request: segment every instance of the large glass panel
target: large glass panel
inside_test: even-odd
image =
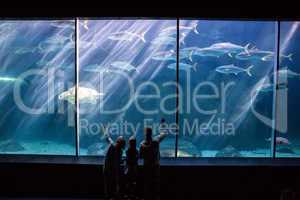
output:
[[[159,132],[159,126],[161,118],[165,119],[167,124],[171,126],[175,124],[176,90],[176,68],[174,64],[176,61],[176,20],[94,20],[82,19],[79,23],[79,42],[80,80],[79,85],[80,123],[80,155],[104,155],[107,148],[107,144],[103,136],[104,127],[108,127],[108,131],[114,140],[121,135],[127,139],[131,136],[136,135],[138,145],[144,137],[143,132],[144,127],[153,127],[155,137]],[[175,156],[175,136],[170,134],[161,144],[161,156]]]
[[[17,154],[75,154],[75,146],[74,113],[71,107],[65,108],[62,100],[68,94],[62,93],[74,84],[74,21],[65,20],[53,21],[0,21],[0,89],[1,93],[0,98],[0,153]]]
[[[300,99],[300,95],[298,89],[300,73],[300,67],[299,69],[300,59],[300,50],[299,46],[300,38],[300,29],[299,27],[300,23],[296,21],[289,22],[280,22],[280,55],[279,59],[280,63],[279,70],[277,74],[277,80],[278,85],[277,96],[277,118],[276,123],[277,127],[276,136],[276,157],[299,157],[300,155],[299,119],[298,115],[300,111],[299,104]]]
[[[274,72],[275,22],[237,21],[180,20],[180,85],[182,89],[180,97],[181,104],[180,121],[180,132],[178,156],[199,157],[270,157],[270,138],[272,134],[272,119],[273,87],[272,80],[268,77]]]

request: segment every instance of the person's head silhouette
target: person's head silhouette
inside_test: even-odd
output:
[[[145,140],[149,142],[152,141],[152,128],[147,127],[146,129],[145,127]]]

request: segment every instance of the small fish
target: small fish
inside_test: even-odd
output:
[[[197,67],[196,69],[197,63],[194,63],[193,65],[180,62],[179,65],[179,70],[187,70],[194,69],[192,70],[197,71]],[[173,63],[169,65],[166,67],[173,70],[175,70],[177,69],[177,64],[175,63]]]
[[[276,137],[276,141],[275,141],[277,145],[290,145],[291,144],[289,140],[287,138],[281,137]],[[271,138],[267,138],[269,139],[266,139],[266,141],[271,142]]]
[[[135,71],[139,72],[138,69],[129,63],[124,61],[116,61],[110,64],[110,65],[115,68],[118,69],[130,72],[131,71]]]
[[[226,65],[217,67],[216,70],[217,72],[225,74],[233,74],[237,75],[242,72],[246,72],[249,76],[253,76],[252,75],[250,70],[255,66],[252,65],[245,69],[242,68],[234,65],[232,64],[228,65]]]
[[[111,34],[108,38],[108,39],[118,41],[132,41],[136,39],[140,39],[142,42],[146,43],[145,37],[145,33],[147,32],[144,32],[140,34],[128,31],[119,31],[121,32],[116,32]]]

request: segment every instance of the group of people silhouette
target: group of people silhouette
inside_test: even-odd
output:
[[[150,200],[159,199],[160,163],[160,154],[159,145],[162,140],[166,137],[168,133],[165,128],[165,119],[161,119],[160,124],[160,134],[154,138],[152,128],[148,127],[144,129],[144,139],[141,143],[139,151],[137,148],[136,139],[134,136],[129,138],[127,151],[125,160],[122,159],[123,152],[126,146],[126,141],[121,135],[114,142],[106,129],[104,134],[109,145],[105,158],[103,170],[104,178],[105,192],[107,199],[119,199],[123,198],[132,199],[137,199],[137,192],[138,162],[139,158],[143,160],[143,174],[142,172],[143,179],[144,193],[143,195],[145,200]],[[123,160],[125,163],[125,169],[123,166]]]

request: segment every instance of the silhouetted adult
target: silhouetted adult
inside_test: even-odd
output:
[[[125,147],[126,143],[122,136],[118,137],[115,143],[114,142],[108,133],[106,129],[104,134],[108,143],[109,143],[109,147],[105,157],[104,166],[103,168],[105,192],[107,198],[110,199],[119,199],[120,197],[120,188],[121,180],[120,180],[123,175],[123,171],[121,166],[122,162],[122,154]]]
[[[150,128],[145,128],[145,140],[141,143],[140,150],[140,158],[144,160],[143,166],[144,188],[144,196],[145,200],[150,200],[159,199],[160,167],[160,157],[159,146],[160,142],[164,139],[167,134],[163,132],[159,135],[153,139],[152,138],[152,129]]]

